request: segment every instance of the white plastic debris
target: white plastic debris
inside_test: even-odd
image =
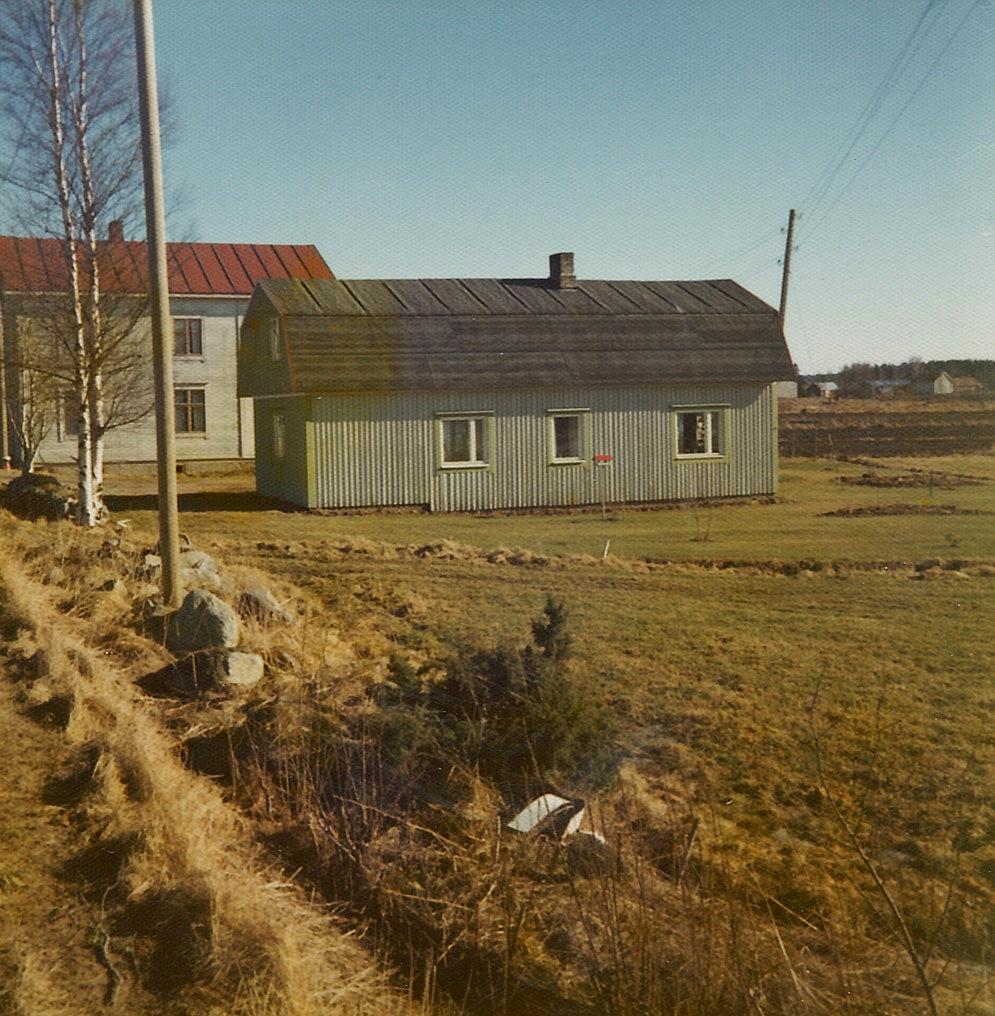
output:
[[[528,833],[560,811],[573,806],[573,802],[551,793],[547,793],[533,800],[508,823],[508,828],[524,833]]]

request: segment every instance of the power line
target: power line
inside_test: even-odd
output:
[[[909,33],[882,80],[870,97],[840,145],[843,153],[831,158],[799,206],[810,214],[822,203],[851,154],[883,105],[907,66],[917,53],[936,19],[923,31],[924,26],[931,12],[937,13],[948,0],[928,0],[919,18]]]
[[[839,192],[817,221],[812,224],[806,234],[806,238],[810,238],[815,231],[826,219],[852,186],[856,179],[885,141],[891,134],[916,97],[934,73],[941,60],[961,32],[976,9],[981,6],[982,0],[976,0],[972,4],[929,66],[927,70],[879,138],[867,153]]]

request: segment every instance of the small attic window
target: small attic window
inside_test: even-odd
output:
[[[270,326],[270,344],[271,358],[273,362],[279,362],[282,357],[282,346],[278,321],[273,321]]]

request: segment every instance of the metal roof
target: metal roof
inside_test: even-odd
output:
[[[774,313],[773,308],[731,280],[683,281],[578,281],[573,288],[558,288],[545,279],[463,279],[338,280],[302,283],[285,280],[269,280],[260,284],[279,314],[298,316],[330,316],[353,315],[379,316],[582,315],[634,315],[744,313]]]
[[[249,307],[239,362],[240,395],[421,390],[468,390],[576,385],[627,385],[714,381],[725,383],[764,383],[795,376],[776,310],[731,280],[660,282],[618,281],[578,281],[575,288],[558,288],[545,279],[426,279],[406,280],[263,281]],[[275,312],[280,316],[286,357],[276,365],[257,322]]]
[[[167,248],[170,295],[225,295],[248,297],[261,280],[272,278],[288,280],[331,280],[335,277],[314,245],[191,243],[168,243]],[[0,236],[0,290],[21,293],[65,292],[68,287],[68,274],[61,241],[55,238]],[[101,271],[101,286],[109,292],[141,293],[147,290],[147,248],[144,242],[103,240],[98,242],[98,261]]]

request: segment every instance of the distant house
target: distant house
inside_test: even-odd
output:
[[[803,383],[800,387],[800,394],[804,397],[815,397],[830,401],[834,400],[839,397],[839,389],[837,383],[832,381],[809,381]]]
[[[955,394],[976,394],[984,391],[984,385],[979,379],[969,376],[960,376],[952,378],[953,390]]]
[[[932,389],[934,394],[943,395],[952,394],[954,390],[953,380],[947,372],[943,371],[936,378],[933,383]]]
[[[240,323],[256,283],[267,278],[327,280],[335,277],[315,247],[308,245],[169,243],[168,250],[170,309],[173,316],[174,380],[178,460],[252,459],[254,452],[250,402],[238,398],[236,388],[236,358]],[[67,269],[59,240],[0,235],[0,362],[5,348],[8,362],[16,362],[18,347],[51,304],[53,295],[62,295],[68,290]],[[126,241],[119,223],[112,223],[107,240],[100,243],[101,286],[116,297],[145,301],[147,289],[147,253],[145,243]],[[155,420],[149,416],[110,432],[106,439],[106,461],[155,461]],[[39,452],[40,465],[74,462],[77,444],[75,420],[69,409],[72,399],[62,399],[53,426]],[[16,369],[5,380],[15,413],[20,399]],[[151,344],[149,320],[144,316],[137,325],[138,340]],[[8,429],[7,446],[16,460],[18,453],[12,427]]]
[[[254,398],[257,490],[307,507],[420,506],[439,511],[511,509],[610,502],[643,502],[769,494],[777,488],[776,381],[794,375],[775,309],[730,280],[691,282],[576,281],[573,254],[551,255],[548,279],[269,280],[258,284],[244,321],[239,359],[239,395]]]
[[[900,394],[910,392],[910,381],[907,379],[884,379],[882,380],[871,380],[867,382],[872,394],[878,397],[887,398],[892,398]]]

